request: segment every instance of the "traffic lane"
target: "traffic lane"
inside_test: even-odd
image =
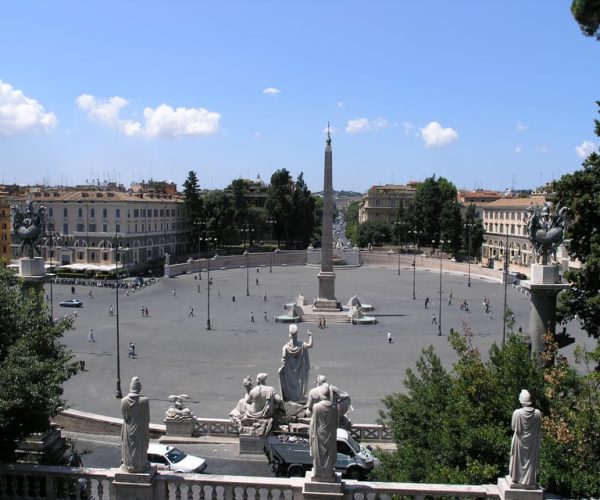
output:
[[[256,455],[240,456],[237,451],[237,445],[223,444],[196,444],[186,445],[174,445],[188,454],[205,458],[207,462],[206,474],[237,475],[260,477],[269,477],[274,476],[265,455]],[[76,449],[81,456],[85,467],[98,468],[113,468],[119,466],[121,461],[120,441],[114,436],[81,437],[74,434],[70,434]]]

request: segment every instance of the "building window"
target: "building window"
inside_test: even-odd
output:
[[[154,217],[158,217],[158,209],[154,209]]]
[[[82,223],[77,223],[76,226],[76,231],[79,232],[83,232],[84,230],[84,224]]]
[[[95,210],[96,209],[92,208],[90,210],[90,216],[91,218],[95,218]]]
[[[69,233],[69,227],[67,223],[66,223],[64,224],[63,225],[63,234],[65,235]]]
[[[136,223],[134,226],[134,231],[136,234],[138,230],[138,226]]]
[[[131,217],[131,213],[129,209],[128,208],[127,214],[127,218],[130,218]]]
[[[103,208],[102,211],[102,216],[103,218],[107,218],[108,216],[108,212],[107,208]]]
[[[120,224],[116,224],[116,229],[115,229],[117,233],[120,233]]]
[[[53,217],[53,209],[51,206],[48,211],[48,213],[49,217]]]
[[[88,226],[89,229],[87,230],[90,232],[96,232],[96,224],[94,223],[90,223]]]
[[[146,209],[141,209],[141,217],[146,217]]]
[[[108,226],[107,224],[103,224],[103,232],[106,232],[104,233],[108,232]]]
[[[106,252],[105,251],[102,255],[102,259],[105,261],[108,261],[108,253]]]
[[[118,208],[116,208],[115,212],[116,218],[120,218],[120,209]]]
[[[78,252],[78,260],[83,260],[84,258],[84,252],[80,252],[82,251]]]
[[[164,215],[164,209],[160,209],[160,217],[163,217]]]
[[[68,217],[68,210],[67,208],[63,208],[63,217]]]
[[[141,231],[144,232],[145,230],[145,224],[142,224],[141,227]]]
[[[91,252],[90,256],[90,260],[93,261],[97,260],[96,259],[95,252]]]
[[[134,218],[138,218],[139,216],[139,209],[134,209]]]
[[[83,217],[83,210],[82,208],[78,208],[78,217],[81,218]]]

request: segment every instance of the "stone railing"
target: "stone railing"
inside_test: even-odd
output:
[[[7,500],[72,499],[116,500],[124,498],[138,498],[148,500],[303,500],[305,478],[288,478],[231,476],[196,474],[174,474],[167,472],[158,472],[154,477],[138,482],[118,483],[118,469],[93,469],[15,464],[11,465],[0,465],[0,498]],[[388,500],[395,497],[420,499],[445,497],[462,498],[501,498],[501,493],[497,485],[462,485],[406,483],[368,482],[344,480],[342,486],[343,500]],[[314,498],[314,494],[307,497]]]
[[[234,437],[238,437],[238,432],[236,428],[229,419],[203,418],[194,417],[194,436],[213,436]]]
[[[360,442],[375,442],[379,441],[386,442],[393,442],[393,434],[391,430],[383,425],[373,424],[353,424],[351,430],[351,435]]]

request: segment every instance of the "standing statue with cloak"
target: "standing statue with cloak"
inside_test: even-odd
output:
[[[311,413],[311,418],[309,431],[310,445],[310,453],[313,460],[313,467],[312,476],[316,481],[331,482],[335,482],[335,466],[337,459],[337,439],[338,417],[337,405],[332,400],[332,394],[329,384],[325,383],[312,390],[313,397],[309,409]],[[315,396],[320,399],[315,403]]]
[[[121,401],[121,409],[123,420],[121,433],[122,447],[122,469],[130,473],[136,473],[148,471],[150,466],[147,456],[150,434],[149,428],[150,418],[149,401],[147,397],[141,396],[141,383],[138,377],[133,377],[130,386],[130,392]]]
[[[283,346],[282,351],[281,367],[279,368],[280,384],[283,401],[286,402],[304,403],[306,400],[306,393],[308,388],[310,367],[308,349],[313,346],[312,334],[309,330],[307,333],[309,338],[308,342],[299,341],[297,337],[297,326],[293,324],[289,326],[289,333],[290,341]]]
[[[510,457],[509,474],[513,482],[521,485],[532,486],[537,484],[539,470],[541,439],[541,412],[533,407],[530,394],[527,390],[523,389],[518,397],[522,407],[513,412],[511,427],[514,432],[512,441]]]

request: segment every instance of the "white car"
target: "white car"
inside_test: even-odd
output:
[[[206,469],[207,465],[206,460],[196,456],[188,455],[184,452],[174,447],[160,444],[150,443],[148,449],[148,460],[160,470],[167,470],[182,473],[201,473]]]

